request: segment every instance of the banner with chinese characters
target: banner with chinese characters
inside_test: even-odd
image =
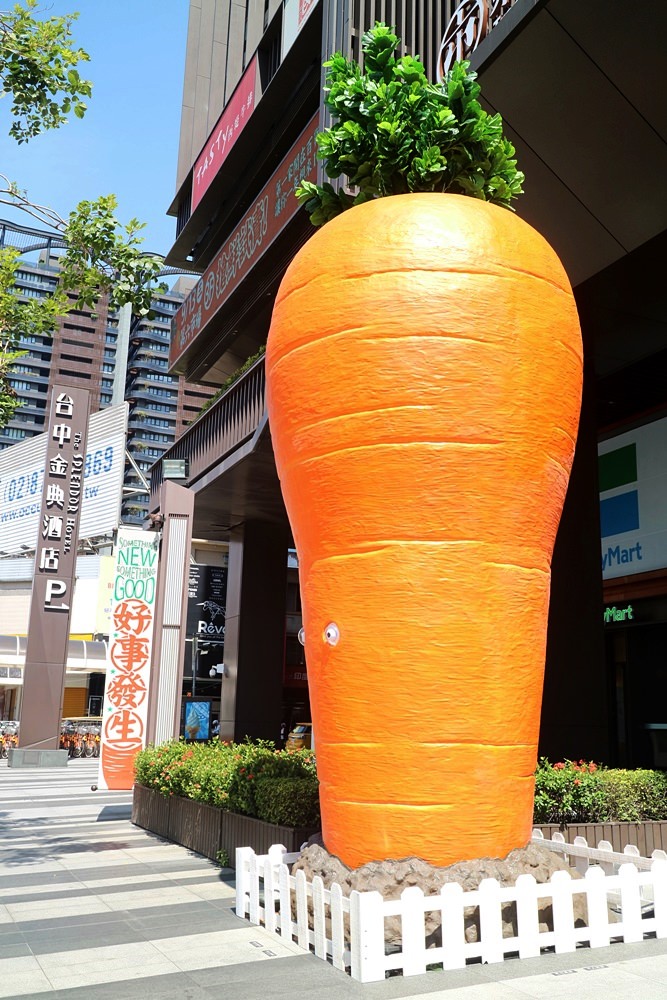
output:
[[[148,696],[157,578],[159,538],[156,533],[121,527],[118,532],[111,604],[111,621],[105,690],[102,717],[99,788],[131,790],[133,784],[133,764],[135,753],[146,745]]]
[[[57,750],[59,745],[61,714],[64,688],[82,498],[89,410],[89,390],[54,384],[48,427],[42,490],[38,517],[39,529],[37,538],[20,721],[20,744],[22,749]]]
[[[316,137],[319,118],[315,115],[286,155],[181,306],[173,319],[169,361],[172,369],[201,333],[299,210],[299,205],[294,192],[299,182],[304,179],[313,181],[317,180]]]

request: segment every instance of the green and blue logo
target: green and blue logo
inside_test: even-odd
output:
[[[612,496],[600,497],[600,519],[602,539],[638,530],[640,524],[637,481],[638,481],[636,443],[633,443],[598,456],[599,489],[601,494],[615,491]],[[625,548],[621,545],[609,545],[602,554],[602,566],[603,572],[615,566],[643,560],[641,543]],[[626,486],[635,487],[616,492]]]
[[[602,538],[639,529],[638,489],[636,488],[600,500],[601,534]],[[637,482],[636,442],[599,456],[598,460],[599,488],[601,493]]]

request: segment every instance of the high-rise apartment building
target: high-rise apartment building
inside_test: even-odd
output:
[[[42,433],[48,421],[51,387],[55,381],[91,390],[91,412],[100,409],[107,368],[114,363],[115,351],[107,358],[110,348],[109,339],[115,346],[117,319],[109,317],[106,296],[100,299],[96,311],[74,310],[61,319],[53,336],[33,335],[22,338],[18,347],[28,353],[15,364],[10,381],[22,403],[7,426],[0,429],[0,449]],[[16,290],[22,298],[44,298],[57,288],[59,271],[56,257],[44,251],[36,262],[21,259],[16,274]]]
[[[91,413],[125,400],[129,401],[128,456],[122,517],[128,523],[142,521],[147,505],[146,476],[150,467],[177,438],[214,391],[210,388],[187,383],[183,378],[167,374],[171,320],[194,282],[183,277],[178,279],[171,290],[155,295],[150,316],[130,321],[129,310],[109,311],[106,295],[100,299],[95,310],[73,310],[60,320],[53,335],[35,335],[22,338],[18,346],[28,353],[15,364],[10,380],[22,403],[7,426],[0,430],[0,450],[43,432],[48,420],[51,388],[55,382],[88,388],[91,393]],[[16,275],[16,287],[21,298],[37,298],[49,295],[57,287],[59,270],[57,255],[44,250],[36,262],[21,259]]]
[[[127,447],[129,456],[125,479],[126,493],[122,511],[124,521],[130,523],[142,520],[147,511],[148,501],[145,484],[150,467],[180,435],[188,424],[194,419],[213,392],[210,388],[191,384],[180,377],[169,374],[169,350],[172,318],[194,284],[194,279],[179,278],[170,291],[154,296],[150,318],[136,319],[130,330],[124,396],[129,404]],[[109,405],[106,397],[101,405]]]

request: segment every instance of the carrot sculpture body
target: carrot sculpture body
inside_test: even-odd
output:
[[[299,558],[307,662],[326,847],[348,864],[417,855],[437,865],[484,856],[501,857],[530,839],[552,552],[573,456],[581,397],[582,349],[576,309],[567,277],[553,250],[530,226],[505,209],[459,195],[415,194],[374,200],[345,212],[316,232],[293,260],[279,289],[267,349],[269,416],[276,461]]]

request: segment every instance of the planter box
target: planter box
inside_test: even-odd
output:
[[[157,792],[142,786],[134,785],[133,796],[131,822],[136,825],[148,830],[165,839],[169,839],[170,800]]]
[[[667,821],[645,821],[638,823],[627,823],[623,822],[568,824],[561,826],[557,824],[534,825],[534,829],[541,831],[545,839],[550,839],[556,831],[562,833],[568,843],[572,844],[577,836],[583,837],[590,844],[595,845],[602,841],[611,843],[613,851],[622,852],[627,845],[633,845],[637,847],[641,856],[649,858],[655,849],[667,851]]]
[[[258,819],[229,812],[195,801],[179,797],[166,797],[154,790],[135,784],[133,793],[132,822],[136,825],[216,861],[220,850],[226,851],[231,866],[235,864],[236,848],[241,847],[250,847],[257,853],[266,853],[271,845],[280,843],[290,852],[298,852],[302,844],[317,830],[313,828],[295,828],[266,823]]]

